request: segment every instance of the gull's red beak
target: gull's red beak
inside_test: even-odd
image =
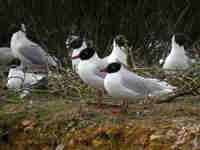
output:
[[[107,72],[107,70],[106,69],[103,69],[99,70],[99,72]]]
[[[73,56],[72,59],[74,59],[81,58],[79,56]]]

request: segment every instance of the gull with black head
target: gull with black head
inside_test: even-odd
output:
[[[127,60],[128,56],[128,51],[127,44],[128,46],[128,41],[125,36],[121,35],[117,35],[114,39],[113,42],[113,46],[112,44],[113,48],[112,51],[110,55],[104,58],[104,62],[105,60],[109,65],[109,63],[118,61],[127,66],[128,64]]]
[[[75,59],[80,59],[80,62],[78,66],[77,72],[82,80],[86,83],[93,87],[98,89],[98,103],[97,108],[100,108],[102,101],[102,90],[104,87],[104,80],[106,73],[99,72],[99,69],[106,66],[104,65],[106,65],[104,61],[98,57],[97,53],[96,53],[94,48],[92,48],[88,47],[84,49],[78,54],[80,55],[74,56],[73,55],[72,60]]]
[[[131,99],[135,97],[136,96],[152,96],[157,94],[168,93],[173,92],[173,91],[176,87],[170,85],[166,82],[158,80],[159,79],[145,78],[141,76],[140,76],[133,72],[128,71],[124,65],[119,62],[115,62],[110,64],[105,68],[98,71],[101,72],[106,72],[107,74],[104,80],[104,86],[109,95],[113,96],[111,97],[126,99]]]
[[[87,48],[86,41],[80,37],[72,35],[73,36],[68,37],[65,43],[66,43],[66,48],[71,48],[72,50],[71,58],[72,57],[79,55],[79,54],[83,49]],[[78,64],[80,63],[80,59],[78,58],[76,59],[72,59],[72,66],[73,70],[77,72]]]

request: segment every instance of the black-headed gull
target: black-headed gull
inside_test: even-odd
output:
[[[21,63],[19,59],[15,59],[10,63],[14,64],[10,67],[9,71],[7,85],[8,88],[12,88],[17,89],[32,85],[37,83],[42,79],[45,77],[45,76],[41,74],[29,73],[24,73],[21,69],[20,65]]]
[[[127,66],[128,64],[127,59],[128,55],[127,57],[128,53],[127,46],[127,41],[125,37],[126,36],[120,35],[119,35],[115,37],[113,41],[113,47],[112,51],[110,55],[104,58],[104,62],[105,60],[109,65],[109,63],[118,61]]]
[[[81,38],[77,36],[71,36],[66,40],[65,44],[66,42],[66,48],[71,48],[72,50],[72,54],[71,56],[73,57],[79,55],[79,54],[83,49],[87,48],[86,41]],[[73,70],[77,72],[78,65],[80,61],[80,59],[76,58],[78,59],[72,59],[72,66]]]
[[[20,30],[16,32],[12,35],[12,36],[10,45],[13,53],[15,57],[20,59],[22,61],[22,65],[31,64],[36,65],[49,66],[47,65],[57,66],[57,64],[54,60],[48,53],[44,51],[42,47],[36,43],[33,42],[26,37],[26,33],[24,31]]]
[[[128,55],[127,46],[127,41],[124,35],[118,35],[114,38],[112,46],[113,47],[112,51],[110,55],[105,57],[102,59],[105,63],[109,63],[113,62],[118,61],[122,63],[127,66],[127,53]],[[70,36],[66,41],[66,46],[67,48],[71,47],[73,49],[72,53],[72,57],[75,56],[76,56],[84,49],[88,47],[88,41],[85,40],[77,36]],[[80,61],[80,59],[72,59],[72,64],[73,68],[77,68],[78,65]]]
[[[118,62],[115,62],[110,64],[105,68],[100,70],[100,72],[106,72],[107,74],[104,80],[104,86],[107,92],[112,96],[118,98],[122,98],[127,99],[132,98],[136,96],[142,96],[140,95],[149,96],[155,95],[161,93],[166,93],[173,92],[174,88],[176,87],[172,86],[165,82],[157,79],[148,78],[144,78],[140,76],[133,72],[128,71],[124,66],[124,65]]]
[[[83,81],[91,86],[99,89],[98,92],[98,103],[97,107],[99,108],[102,102],[102,90],[104,87],[104,80],[106,73],[100,73],[99,70],[100,68],[105,67],[105,62],[101,59],[98,56],[94,49],[89,47],[87,48],[86,48],[79,53],[79,55],[71,57],[73,58],[71,59],[80,59],[80,62],[78,66],[78,73],[80,77]]]
[[[11,48],[7,47],[0,47],[0,64],[9,64],[14,58],[14,56],[12,52]]]
[[[181,35],[173,35],[171,42],[171,50],[164,63],[163,68],[163,69],[174,70],[182,70],[187,69],[193,62],[194,64],[194,60],[190,59],[186,54],[185,52],[184,45],[185,40],[183,36]]]

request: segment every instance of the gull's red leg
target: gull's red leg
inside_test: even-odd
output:
[[[124,99],[122,100],[121,109],[119,110],[113,110],[112,113],[114,114],[118,114],[122,113],[127,112],[128,106],[128,101]]]

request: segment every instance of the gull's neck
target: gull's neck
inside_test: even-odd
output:
[[[21,44],[21,43],[30,42],[27,38],[25,33],[19,33],[23,31],[19,31],[15,33],[14,34],[11,39],[11,46],[10,44],[11,48],[12,48],[17,46]]]
[[[87,48],[86,42],[84,41],[83,40],[82,46],[80,48],[74,49],[76,51],[80,51],[86,48]]]
[[[172,48],[171,53],[174,54],[185,54],[184,46],[179,46],[174,40],[172,43]]]
[[[119,55],[117,54],[121,55],[119,54],[125,54],[125,48],[123,47],[119,47],[114,40],[113,45],[113,50],[111,54],[114,54]]]
[[[72,57],[78,55],[79,55],[79,54],[83,49],[87,48],[87,46],[85,42],[86,41],[84,41],[81,47],[73,50],[72,53]]]
[[[100,59],[97,54],[96,51],[95,53],[92,57],[87,60],[87,61],[92,63],[93,62],[100,60]]]

